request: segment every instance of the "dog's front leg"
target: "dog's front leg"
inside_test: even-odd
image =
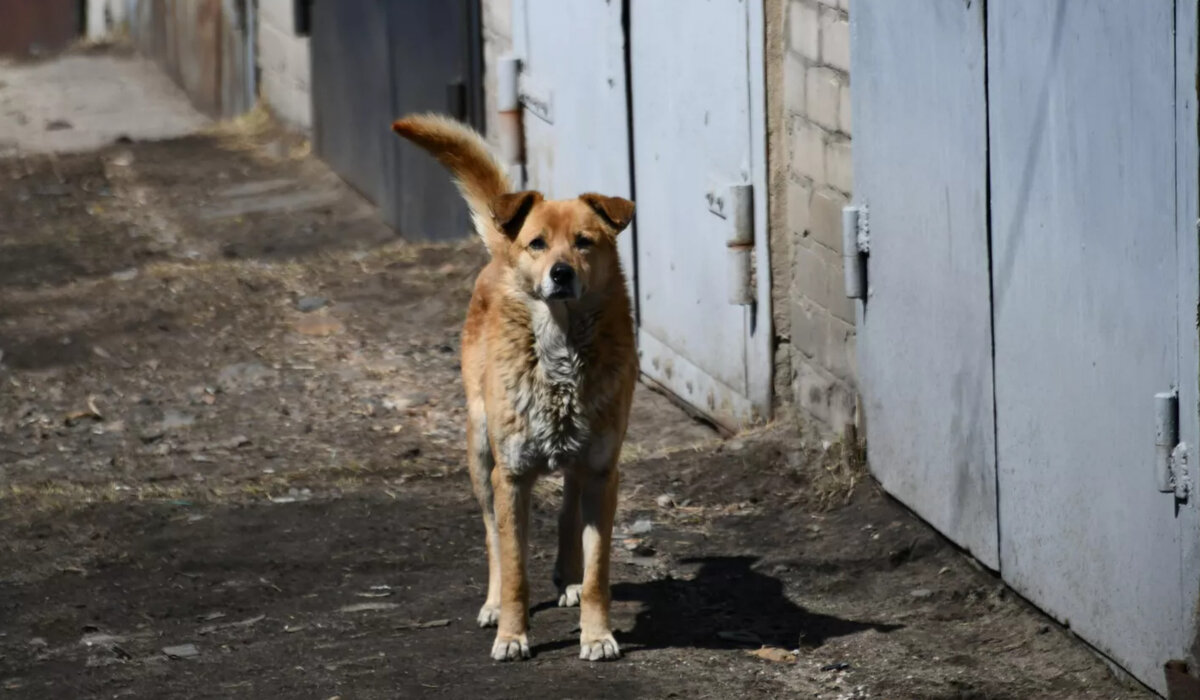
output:
[[[525,659],[531,656],[527,638],[529,590],[526,566],[529,517],[533,478],[528,475],[514,475],[506,465],[498,464],[491,474],[494,496],[494,504],[499,543],[501,584],[500,597],[500,615],[497,633],[491,653],[493,660],[504,661]]]
[[[580,658],[592,661],[615,659],[620,656],[619,647],[612,634],[609,617],[611,599],[609,573],[613,524],[617,503],[619,474],[615,460],[602,471],[586,468],[579,470],[583,527],[582,539],[584,564],[584,573],[581,600],[580,637],[581,645]]]
[[[559,593],[558,606],[563,607],[579,606],[583,575],[583,565],[581,547],[581,532],[580,487],[578,477],[573,470],[567,469],[564,474],[563,498],[558,523],[558,550],[553,577],[553,581]]]

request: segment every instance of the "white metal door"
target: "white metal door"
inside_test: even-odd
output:
[[[988,24],[997,431],[1002,574],[1007,582],[1161,692],[1164,688],[1162,663],[1194,650],[1194,612],[1200,575],[1195,558],[1195,511],[1156,489],[1154,473],[1155,395],[1185,384],[1183,418],[1194,420],[1195,343],[1195,3],[1178,3],[1184,23],[1177,22],[1174,0],[1063,2],[1052,3],[988,3]],[[1182,92],[1176,85],[1176,27],[1184,54]],[[1177,110],[1190,103],[1191,123],[1177,124]],[[1191,183],[1177,202],[1177,180]],[[1181,376],[1179,356],[1188,359]]]
[[[608,0],[514,0],[514,48],[522,62],[520,83],[525,139],[528,187],[542,192],[549,198],[570,198],[589,191],[632,199],[624,29],[621,3]],[[623,266],[631,285],[635,285],[633,254],[636,224],[618,238]]]
[[[762,2],[742,0],[657,0],[629,2],[635,185],[637,191],[639,344],[644,374],[725,426],[738,427],[767,415],[770,399],[769,269],[765,233],[765,120],[763,103]],[[742,306],[730,304],[730,259],[726,243],[734,234],[730,187],[751,184],[753,219],[759,225],[754,255],[757,269],[756,304]]]
[[[870,232],[866,302],[859,305],[858,363],[865,409],[870,468],[887,490],[991,568],[998,568],[996,478],[987,217],[987,159],[983,4],[979,2],[897,2],[883,0],[856,4],[851,15],[852,33],[855,199],[866,206]]]

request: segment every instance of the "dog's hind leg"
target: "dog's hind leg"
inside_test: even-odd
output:
[[[579,479],[572,469],[567,469],[564,473],[563,497],[558,524],[558,552],[552,580],[559,593],[558,606],[563,607],[571,607],[579,605],[583,578],[582,541],[582,526],[580,504],[580,490]]]
[[[468,462],[471,481],[482,512],[485,534],[489,576],[486,599],[477,616],[479,627],[496,627],[500,614],[500,591],[501,585],[499,537],[496,519],[491,473],[495,466],[495,461],[489,444],[486,414],[482,400],[469,402],[467,430]]]

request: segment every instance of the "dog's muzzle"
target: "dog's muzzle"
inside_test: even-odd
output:
[[[578,299],[580,295],[580,288],[579,279],[574,270],[569,264],[558,262],[551,267],[546,281],[543,286],[544,296],[550,300],[565,300]]]

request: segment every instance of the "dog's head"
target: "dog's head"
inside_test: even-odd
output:
[[[508,239],[507,259],[524,291],[537,299],[566,301],[579,299],[590,292],[600,292],[619,277],[619,260],[616,242],[618,234],[629,225],[635,205],[626,199],[586,193],[569,200],[546,200],[535,190],[502,195],[492,206],[495,223]]]

